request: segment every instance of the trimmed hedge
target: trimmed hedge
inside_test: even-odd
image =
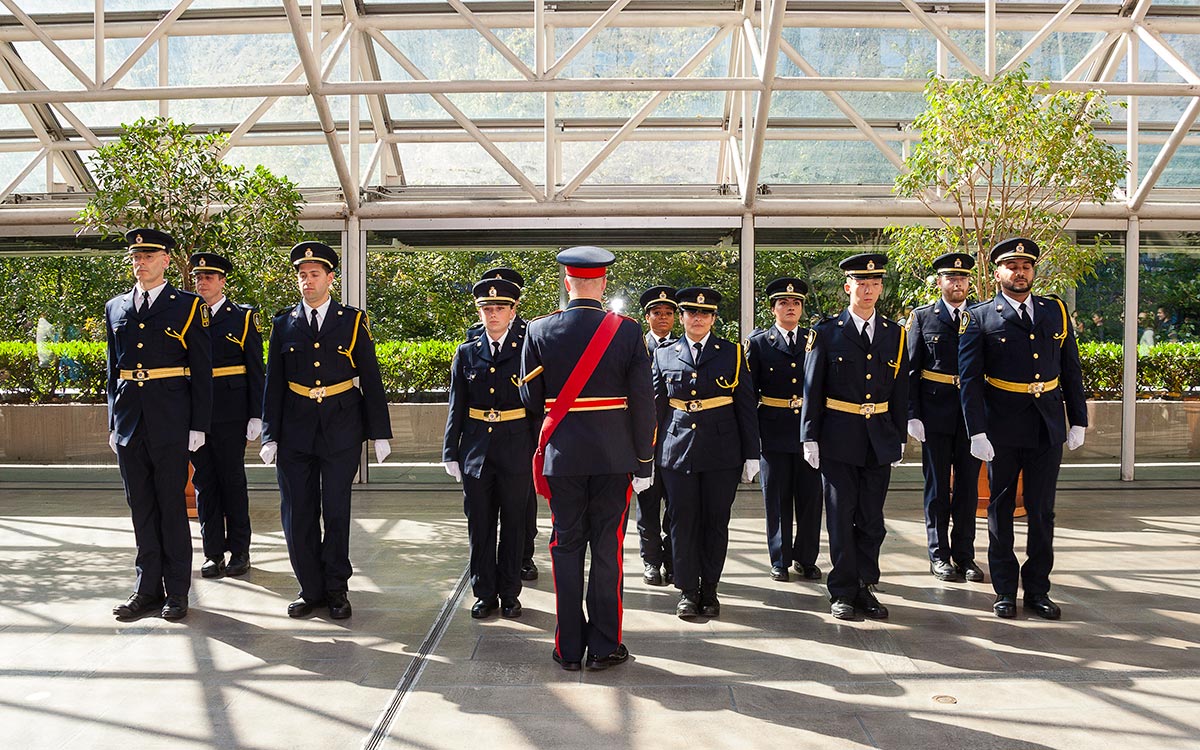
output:
[[[38,344],[19,342],[0,342],[0,403],[104,402],[105,396],[105,344],[79,341],[45,344],[40,357]],[[450,366],[458,343],[442,341],[377,342],[376,346],[385,390],[392,402],[410,401],[417,394],[440,394],[448,390]],[[1200,392],[1200,343],[1164,343],[1150,348],[1139,355],[1139,397],[1175,398]],[[1120,398],[1122,382],[1122,346],[1114,343],[1080,343],[1085,391],[1090,397],[1104,399]]]

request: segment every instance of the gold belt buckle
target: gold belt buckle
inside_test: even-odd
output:
[[[788,404],[790,408],[796,409],[801,408],[802,404],[802,397],[794,397],[789,400]]]
[[[1028,385],[1028,392],[1032,394],[1036,397],[1039,397],[1045,391],[1045,382],[1035,382]]]
[[[320,387],[314,387],[309,389],[309,398],[314,399],[320,404],[326,395],[326,387],[322,386]]]
[[[487,422],[492,423],[501,421],[501,415],[499,411],[493,408],[488,410],[485,414],[485,418]]]
[[[953,383],[957,388],[961,388],[961,383],[959,375],[955,375],[951,377],[953,378]]]
[[[859,410],[860,414],[869,419],[876,411],[876,403],[865,403],[860,405]]]
[[[690,413],[699,411],[703,409],[703,405],[700,399],[694,399],[688,401],[686,405],[687,409],[686,410]]]
[[[133,380],[138,381],[149,380],[149,374],[148,370],[142,369],[135,369],[132,374],[133,376]]]

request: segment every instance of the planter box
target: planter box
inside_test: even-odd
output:
[[[65,404],[61,405],[0,405],[0,463],[57,464],[114,464],[116,459],[107,446],[107,411],[104,405]],[[1139,401],[1136,405],[1137,460],[1200,460],[1200,401]],[[393,433],[391,462],[439,462],[447,410],[446,403],[405,403],[389,405]],[[1116,401],[1089,401],[1089,427],[1086,445],[1078,451],[1066,453],[1068,461],[1089,460],[1114,460],[1119,459],[1121,427],[1121,403]],[[247,446],[247,463],[258,463],[258,440]],[[914,460],[919,454],[919,445],[911,440],[906,460]]]

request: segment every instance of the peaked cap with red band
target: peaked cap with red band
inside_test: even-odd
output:
[[[566,274],[571,277],[580,278],[599,278],[605,275],[607,267],[616,261],[613,253],[603,248],[592,246],[578,246],[565,249],[558,253],[556,257],[557,262],[566,267]]]

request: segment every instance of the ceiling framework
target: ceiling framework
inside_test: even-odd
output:
[[[230,132],[226,155],[246,147],[322,146],[328,152],[336,185],[313,185],[306,219],[480,216],[918,216],[926,209],[890,196],[887,184],[806,185],[770,182],[764,175],[764,156],[772,143],[857,142],[899,173],[913,139],[907,118],[882,118],[860,111],[864,96],[922,91],[925,77],[863,77],[828,68],[794,42],[796,30],[900,30],[919,35],[936,49],[936,70],[942,75],[999,75],[1021,66],[1064,32],[1093,34],[1094,42],[1063,64],[1063,77],[1047,81],[1052,90],[1101,88],[1129,102],[1128,122],[1102,129],[1102,136],[1135,155],[1139,146],[1154,146],[1158,154],[1144,174],[1132,168],[1127,187],[1104,206],[1083,207],[1079,216],[1111,219],[1139,216],[1200,221],[1200,191],[1159,186],[1180,150],[1200,147],[1200,75],[1195,57],[1177,50],[1178,39],[1200,36],[1200,8],[1143,0],[1107,3],[1079,0],[1051,3],[781,0],[573,0],[388,2],[289,0],[265,7],[193,8],[193,0],[180,0],[156,12],[105,12],[102,0],[93,14],[32,12],[55,4],[38,0],[0,0],[0,105],[14,105],[27,122],[0,130],[0,155],[22,154],[25,162],[0,179],[0,225],[60,223],[93,185],[83,155],[120,134],[116,126],[91,126],[75,112],[84,105],[152,101],[161,115],[188,100],[240,99],[254,104],[239,122],[196,122],[197,130]],[[287,37],[296,62],[274,82],[170,85],[170,39],[249,35]],[[670,75],[578,75],[579,60],[602,53],[607,33],[621,29],[693,29],[696,47],[681,51]],[[613,184],[603,179],[615,151],[634,143],[704,144],[715,152],[714,168],[687,184]],[[414,183],[402,149],[418,145],[478,147],[498,167],[496,184],[461,186]],[[413,44],[423,34],[449,31],[476,36],[479,47],[499,62],[487,78],[438,79]],[[482,117],[467,111],[459,94],[536,96],[542,116]],[[566,114],[559,98],[571,94],[615,95],[637,103],[626,116]],[[723,102],[713,114],[687,118],[660,108],[680,92],[714,92]],[[791,92],[817,92],[838,113],[803,118],[774,106]],[[1163,96],[1184,102],[1176,120],[1139,121],[1137,102]],[[437,104],[438,117],[396,117],[395,97],[422,97]],[[314,115],[309,121],[270,121],[271,109],[288,99],[307,100]],[[22,44],[56,67],[58,86],[47,85],[20,52]],[[1172,80],[1127,80],[1150,60],[1160,61]],[[541,145],[533,166],[512,157],[511,144]],[[157,59],[155,85],[136,85],[132,71]],[[39,167],[46,170],[45,193],[17,192]],[[1001,55],[999,39],[1018,31],[1023,40],[1014,55]],[[79,59],[81,41],[93,50],[92,59]],[[963,42],[981,33],[981,46]]]

